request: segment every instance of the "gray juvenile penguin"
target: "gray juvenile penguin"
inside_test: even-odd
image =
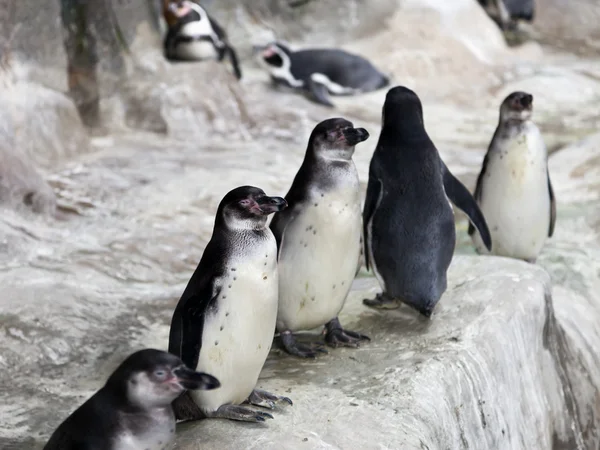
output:
[[[281,42],[273,42],[263,48],[256,48],[261,50],[259,62],[269,73],[273,82],[277,85],[282,85],[292,88],[300,89],[306,92],[312,100],[325,106],[333,107],[328,94],[337,95],[354,95],[373,91],[389,86],[389,79],[364,58],[339,49],[306,49],[293,51]]]
[[[142,449],[157,450],[170,449],[175,435],[175,418],[171,404],[174,399],[187,389],[198,389],[209,390],[221,386],[216,378],[208,374],[196,372],[186,367],[178,357],[163,351],[151,349],[145,349],[130,355],[112,374],[104,386],[65,420],[52,435],[43,450],[137,450]]]
[[[366,266],[372,268],[382,288],[382,293],[373,300],[363,300],[366,305],[379,308],[398,308],[398,300],[411,306],[428,318],[447,287],[447,270],[451,262],[455,246],[455,227],[453,211],[450,201],[464,211],[482,234],[486,245],[491,246],[490,237],[486,222],[474,199],[462,183],[453,176],[441,159],[437,150],[424,128],[422,107],[418,96],[407,87],[397,86],[388,91],[383,109],[382,129],[379,140],[371,161],[363,217]]]
[[[169,336],[169,352],[179,356],[191,368],[201,367],[217,376],[221,384],[220,389],[209,392],[187,392],[176,400],[173,405],[177,419],[190,420],[212,417],[254,422],[261,422],[273,416],[263,411],[257,411],[241,404],[247,403],[272,409],[277,401],[292,403],[290,399],[277,396],[255,388],[261,370],[265,362],[272,344],[276,321],[278,296],[277,245],[274,237],[267,225],[267,216],[287,206],[284,198],[267,196],[262,189],[250,186],[243,186],[230,191],[223,199],[218,208],[212,237],[174,312]]]
[[[531,120],[533,95],[523,92],[513,92],[501,103],[499,123],[484,159],[481,171],[478,177],[474,196],[483,213],[490,228],[493,243],[491,254],[521,259],[534,263],[542,249],[546,239],[553,235],[556,217],[556,205],[547,162],[547,150],[539,130]],[[471,224],[469,232],[478,252],[484,254],[488,253],[479,235]]]
[[[279,305],[277,325],[286,352],[301,357],[315,357],[317,351],[325,350],[297,343],[292,333],[326,325],[325,341],[333,347],[341,345],[356,347],[360,341],[369,338],[353,331],[343,330],[337,317],[343,306],[356,272],[360,254],[361,222],[359,179],[352,157],[356,145],[370,137],[364,128],[354,128],[352,123],[342,118],[332,118],[319,123],[314,129],[310,137],[304,160],[286,197],[289,208],[275,215],[271,224],[279,249]]]

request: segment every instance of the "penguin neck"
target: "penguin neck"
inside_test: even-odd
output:
[[[267,227],[267,216],[248,218],[243,218],[233,215],[229,215],[226,217],[219,217],[215,224],[215,231],[218,229],[224,229],[235,232],[253,231],[258,232],[264,231]]]

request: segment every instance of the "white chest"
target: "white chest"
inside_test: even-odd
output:
[[[351,183],[341,188],[329,192],[315,193],[292,222],[287,227],[284,233],[279,262],[279,308],[277,326],[280,331],[287,330],[293,331],[310,329],[323,325],[338,315],[342,308],[356,272],[360,252],[361,216],[358,184]]]
[[[482,183],[482,194],[479,202],[492,236],[492,253],[499,255],[527,259],[536,257],[540,251],[547,236],[550,220],[550,201],[547,174],[547,152],[539,131],[535,125],[531,124],[523,132],[502,141],[495,142]],[[483,251],[481,242],[477,234],[476,244]]]
[[[205,318],[198,369],[209,373],[218,378],[221,383],[221,388],[208,391],[194,391],[192,394],[199,406],[207,412],[214,411],[220,406],[227,403],[239,404],[245,400],[254,388],[271,346],[274,334],[277,309],[278,290],[277,247],[273,236],[269,231],[269,239],[250,249],[245,249],[243,257],[231,259],[217,302],[217,311]]]
[[[112,450],[138,450],[142,449],[155,450],[171,450],[175,435],[175,420],[170,408],[166,411],[157,413],[151,421],[144,428],[143,432],[136,432],[131,429],[126,429],[115,439]]]

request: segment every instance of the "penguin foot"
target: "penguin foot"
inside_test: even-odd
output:
[[[328,353],[326,349],[323,348],[321,344],[309,345],[298,343],[295,338],[291,332],[287,331],[281,333],[281,337],[282,343],[286,352],[292,355],[303,358],[316,358],[318,353]]]
[[[378,309],[395,309],[399,308],[400,304],[393,298],[386,294],[382,293],[376,295],[375,299],[371,300],[372,299],[364,299],[363,304],[370,307]]]
[[[337,317],[326,324],[326,333],[325,340],[327,344],[334,348],[342,346],[349,347],[358,348],[361,340],[371,340],[368,336],[352,331],[343,329]]]
[[[220,406],[214,413],[210,414],[210,417],[215,418],[220,418],[240,421],[249,422],[263,422],[267,419],[273,419],[272,415],[268,413],[254,410],[250,408],[239,405],[233,405],[229,404]]]
[[[270,409],[275,409],[275,404],[278,402],[285,402],[289,404],[289,405],[293,405],[292,400],[287,397],[275,395],[263,390],[258,389],[254,389],[248,398],[247,402],[252,405],[263,407]]]

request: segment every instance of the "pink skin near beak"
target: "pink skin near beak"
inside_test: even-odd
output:
[[[191,10],[191,7],[186,4],[183,4],[179,5],[176,3],[171,3],[169,6],[170,11],[177,17],[179,18],[183,17],[188,14]]]

